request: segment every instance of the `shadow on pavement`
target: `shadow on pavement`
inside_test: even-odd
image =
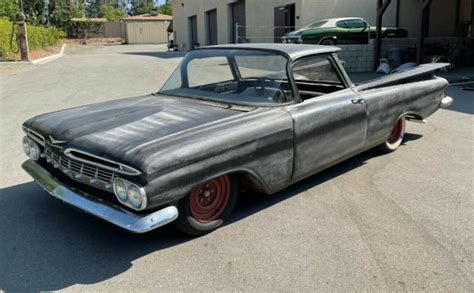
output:
[[[54,198],[50,197],[33,182],[0,189],[0,205],[2,211],[0,215],[0,289],[8,291],[46,291],[63,289],[76,284],[94,284],[114,277],[128,270],[132,265],[133,261],[146,255],[169,247],[194,240],[181,233],[171,225],[165,226],[150,233],[139,235],[131,234],[93,217],[69,207]],[[304,180],[274,195],[243,193],[228,224],[234,223],[251,215],[281,202],[301,192],[332,179],[365,164],[369,160],[380,155],[377,151],[370,150]],[[419,139],[420,135],[409,134],[407,140]]]
[[[411,133],[405,133],[405,135],[404,135],[402,143],[404,144],[409,141],[414,141],[419,139],[423,137],[422,135]]]
[[[127,52],[122,54],[125,54],[132,55],[147,56],[164,59],[179,58],[183,57],[185,54],[185,52],[163,52],[158,51],[156,52]]]
[[[2,212],[0,214],[0,289],[11,291],[46,291],[63,289],[76,284],[92,284],[106,280],[127,271],[132,265],[132,261],[154,251],[159,250],[185,242],[190,239],[169,226],[151,233],[140,235],[130,234],[93,217],[65,205],[56,199],[48,196],[37,184],[30,182],[0,190],[0,204]]]

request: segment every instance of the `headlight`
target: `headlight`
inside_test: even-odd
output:
[[[24,137],[23,140],[23,147],[24,153],[32,159],[32,160],[37,161],[40,157],[41,153],[41,149],[39,145],[34,141],[31,139],[27,137]]]
[[[115,194],[118,200],[123,204],[133,209],[138,210],[143,210],[147,204],[147,200],[145,192],[143,188],[135,184],[123,179],[118,178],[114,180],[113,186]]]
[[[127,201],[128,196],[127,195],[127,188],[125,184],[122,180],[118,179],[116,179],[114,183],[114,191],[119,200],[123,202]]]
[[[134,185],[130,185],[128,189],[129,200],[130,202],[135,208],[139,208],[140,207],[142,203],[142,199],[140,194],[140,190]]]
[[[23,149],[24,153],[28,156],[30,155],[30,149],[29,138],[25,136],[23,139]]]

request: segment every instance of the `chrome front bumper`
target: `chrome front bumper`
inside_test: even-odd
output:
[[[135,214],[119,206],[81,192],[72,189],[62,183],[48,171],[32,160],[27,160],[22,164],[22,168],[46,191],[51,195],[77,208],[131,232],[136,233],[144,233],[155,229],[173,221],[178,217],[178,212],[176,207],[170,206],[150,214]]]

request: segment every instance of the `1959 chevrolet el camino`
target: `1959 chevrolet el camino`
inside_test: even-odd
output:
[[[241,44],[198,48],[188,53],[159,92],[151,95],[117,100],[44,114],[24,122],[23,150],[31,158],[21,165],[44,190],[64,202],[131,232],[143,233],[174,221],[179,229],[192,235],[200,235],[218,228],[230,216],[241,188],[271,194],[363,151],[377,146],[388,152],[396,150],[404,136],[406,120],[422,120],[442,107],[449,106],[453,100],[443,94],[449,82],[434,75],[435,70],[446,65],[429,64],[356,85],[352,83],[337,58],[338,47],[310,45],[276,44]]]

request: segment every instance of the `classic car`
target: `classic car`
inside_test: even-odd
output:
[[[298,30],[286,33],[280,40],[284,43],[293,43],[316,44],[326,45],[347,44],[367,44],[370,37],[371,38],[375,38],[376,30],[376,26],[371,26],[364,19],[355,17],[349,17],[347,18],[333,18],[321,20],[304,27]],[[406,38],[408,33],[407,30],[399,28],[386,27],[382,27],[382,38]]]
[[[44,190],[66,203],[129,231],[143,233],[174,221],[179,229],[192,235],[200,235],[218,228],[230,216],[241,189],[272,194],[343,160],[376,146],[387,152],[394,151],[402,143],[406,120],[421,121],[442,107],[450,105],[453,100],[443,94],[448,82],[433,73],[444,64],[429,64],[356,85],[352,83],[337,57],[338,47],[295,44],[239,44],[204,47],[189,51],[159,92],[150,95],[109,101],[40,115],[24,122],[23,150],[29,158],[22,166]]]

